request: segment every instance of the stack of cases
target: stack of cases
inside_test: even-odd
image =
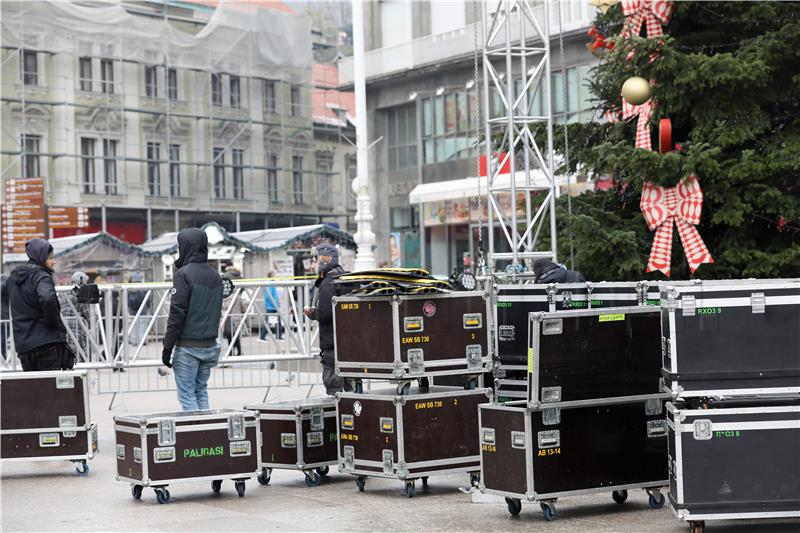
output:
[[[483,374],[491,368],[492,360],[488,339],[490,312],[484,292],[471,291],[428,295],[400,295],[389,297],[342,297],[334,299],[334,317],[336,373],[352,382],[354,392],[337,393],[338,459],[340,471],[355,475],[359,490],[364,490],[367,477],[393,478],[404,482],[407,497],[415,495],[417,478],[426,486],[428,476],[456,472],[469,473],[473,484],[477,485],[480,462],[479,445],[475,436],[478,430],[477,405],[491,400],[491,389],[479,387]],[[364,391],[363,380],[390,380],[395,386],[386,389]],[[457,378],[462,386],[433,386],[429,384],[438,377]]]
[[[50,461],[71,461],[76,464],[76,473],[86,475],[89,469],[87,462],[97,451],[97,426],[91,422],[89,406],[87,371],[44,371],[40,372],[0,372],[0,462]]]
[[[528,314],[532,313],[630,306],[659,306],[659,286],[643,282],[610,282],[559,284],[498,284],[495,290],[495,321],[497,328],[494,353],[498,364],[495,382],[495,392],[497,401],[521,400],[527,397]]]
[[[672,508],[680,519],[688,521],[693,532],[702,532],[706,520],[800,517],[800,313],[800,280],[774,280],[704,281],[688,285],[663,287],[661,298],[664,387],[673,398],[668,408],[670,486],[669,497]]]
[[[624,503],[629,489],[642,488],[649,493],[651,507],[660,508],[665,500],[658,488],[667,485],[667,451],[664,403],[667,397],[661,390],[659,371],[661,358],[660,335],[660,313],[657,307],[621,307],[598,310],[533,313],[530,317],[527,366],[528,396],[526,400],[480,406],[481,488],[483,492],[503,496],[512,515],[519,514],[523,500],[540,502],[545,520],[555,518],[555,500],[563,496],[610,491],[615,501]]]

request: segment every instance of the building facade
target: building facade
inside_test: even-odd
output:
[[[343,146],[349,146],[336,135],[335,150],[327,140],[321,149],[312,106],[314,92],[311,30],[309,22],[276,1],[240,3],[192,2],[131,1],[110,5],[35,0],[2,3],[2,135],[0,165],[3,178],[44,176],[47,205],[89,207],[90,225],[84,232],[104,230],[135,244],[169,231],[214,221],[233,231],[329,222],[347,230],[354,214]],[[56,230],[56,237],[76,230]]]

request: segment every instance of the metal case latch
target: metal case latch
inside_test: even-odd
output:
[[[499,341],[513,341],[515,337],[515,325],[500,325],[498,329],[499,337]]]
[[[246,433],[244,419],[244,415],[240,413],[228,415],[228,436],[229,440],[240,440],[245,439]]]
[[[354,461],[355,463],[354,454],[354,447],[350,445],[344,445],[343,448],[343,460],[344,464],[343,465],[344,469],[353,470],[355,466]]]
[[[393,418],[389,417],[380,417],[379,421],[380,431],[382,433],[394,433],[394,423]]]
[[[170,446],[168,447],[157,447],[153,449],[153,459],[155,463],[175,462],[176,458],[176,452],[174,446]]]
[[[712,437],[712,421],[708,419],[702,419],[694,421],[693,426],[693,435],[695,440],[710,440]]]
[[[77,428],[77,416],[59,416],[59,426],[62,430],[64,437],[75,437],[77,433],[74,428]],[[73,428],[71,429],[65,429],[67,428]]]
[[[39,436],[39,447],[56,447],[60,446],[60,433],[40,433]]]
[[[409,349],[407,353],[407,357],[409,366],[409,374],[419,374],[424,373],[425,369],[424,360],[424,354],[423,349],[419,348]]]
[[[484,444],[494,445],[496,443],[495,430],[494,428],[481,428],[481,442]]]
[[[134,462],[139,463],[143,462],[142,461],[142,449],[139,447],[133,447]]]
[[[764,293],[752,293],[751,296],[751,301],[752,313],[756,314],[760,314],[765,313],[766,299]]]
[[[322,431],[318,431],[316,432],[309,432],[307,435],[307,447],[318,447],[324,445],[324,435]]]
[[[296,448],[297,442],[296,433],[281,433],[281,448]]]
[[[546,289],[548,306],[550,311],[553,311],[555,306],[555,298],[557,291],[555,284],[550,283]]]
[[[481,366],[482,350],[481,345],[477,344],[472,345],[466,345],[466,353],[467,365],[469,369],[473,369],[480,368]]]
[[[653,420],[647,421],[647,434],[649,438],[652,438],[666,436],[667,432],[667,427],[666,420],[660,419],[662,420]]]
[[[229,453],[231,457],[249,456],[251,453],[251,445],[250,441],[246,440],[231,442],[229,448]]]
[[[560,408],[546,408],[542,410],[542,420],[544,425],[556,425],[560,423]]]
[[[647,292],[650,285],[645,281],[641,281],[636,283],[636,287],[637,305],[639,306],[643,306],[647,304]]]
[[[663,410],[662,401],[659,399],[649,399],[645,401],[645,411],[647,416],[652,416],[661,414]]]
[[[313,408],[311,411],[310,427],[312,431],[319,431],[324,430],[324,413],[322,408]]]
[[[563,333],[563,322],[560,318],[558,319],[549,319],[543,320],[542,325],[542,335],[555,335]]]
[[[482,315],[479,313],[465,313],[463,316],[463,325],[464,329],[478,329],[482,328]]]
[[[557,386],[553,387],[541,387],[541,399],[542,403],[550,403],[559,402],[561,399],[561,386]]]
[[[512,448],[517,449],[525,449],[525,432],[515,431],[511,431],[511,442]]]
[[[567,308],[571,308],[572,306],[572,292],[568,290],[565,290],[562,294],[562,307]]]
[[[691,295],[684,295],[681,303],[682,313],[683,316],[695,316],[696,312],[696,301],[695,296]]]
[[[117,444],[116,447],[116,456],[118,460],[124,460],[125,458],[125,446],[122,444]]]
[[[158,446],[172,446],[176,443],[175,423],[174,419],[168,418],[170,419],[160,419],[157,423],[157,428]]]
[[[560,430],[550,430],[546,431],[541,431],[537,433],[538,445],[539,449],[555,448],[560,446]]]
[[[423,317],[419,316],[412,317],[404,317],[404,332],[421,332],[424,330],[424,326]]]
[[[384,474],[393,474],[394,470],[394,455],[392,450],[382,450],[383,464],[383,470]]]
[[[74,376],[57,376],[56,379],[56,389],[71,389],[75,387],[74,382]]]
[[[341,414],[341,429],[343,430],[352,431],[354,428],[354,416],[347,414]]]

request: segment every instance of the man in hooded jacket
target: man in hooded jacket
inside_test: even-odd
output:
[[[66,330],[61,320],[61,310],[52,275],[55,264],[52,245],[46,240],[37,238],[26,243],[26,251],[29,261],[12,272],[6,284],[10,304],[15,348],[24,371],[37,371],[71,369],[75,362],[75,357],[66,344]]]
[[[535,278],[535,283],[539,284],[560,283],[581,283],[586,281],[584,277],[580,272],[571,270],[548,259],[536,259],[533,266]]]
[[[163,342],[162,363],[170,368],[174,367],[178,397],[183,410],[209,409],[207,384],[212,366],[216,366],[219,356],[218,332],[220,323],[223,294],[222,280],[218,273],[208,265],[208,240],[205,232],[197,228],[183,229],[178,236],[179,257],[175,264],[177,269],[173,277],[173,287],[171,293],[170,312]]]

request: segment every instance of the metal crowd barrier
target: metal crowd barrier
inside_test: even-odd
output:
[[[218,366],[211,374],[208,388],[268,387],[305,386],[312,387],[321,383],[321,368],[315,356],[319,353],[317,325],[303,314],[303,307],[311,305],[312,280],[234,280],[234,293],[224,300],[219,330],[221,352]],[[77,356],[76,367],[97,371],[91,380],[98,393],[142,392],[175,389],[174,381],[161,361],[162,343],[169,314],[171,283],[134,283],[99,286],[101,301],[94,304],[79,304],[71,287],[57,287],[62,309],[62,321],[66,327],[68,342]],[[0,371],[22,370],[14,349],[11,320],[0,321],[4,352],[0,365]],[[234,353],[237,346],[241,346],[241,355]]]

